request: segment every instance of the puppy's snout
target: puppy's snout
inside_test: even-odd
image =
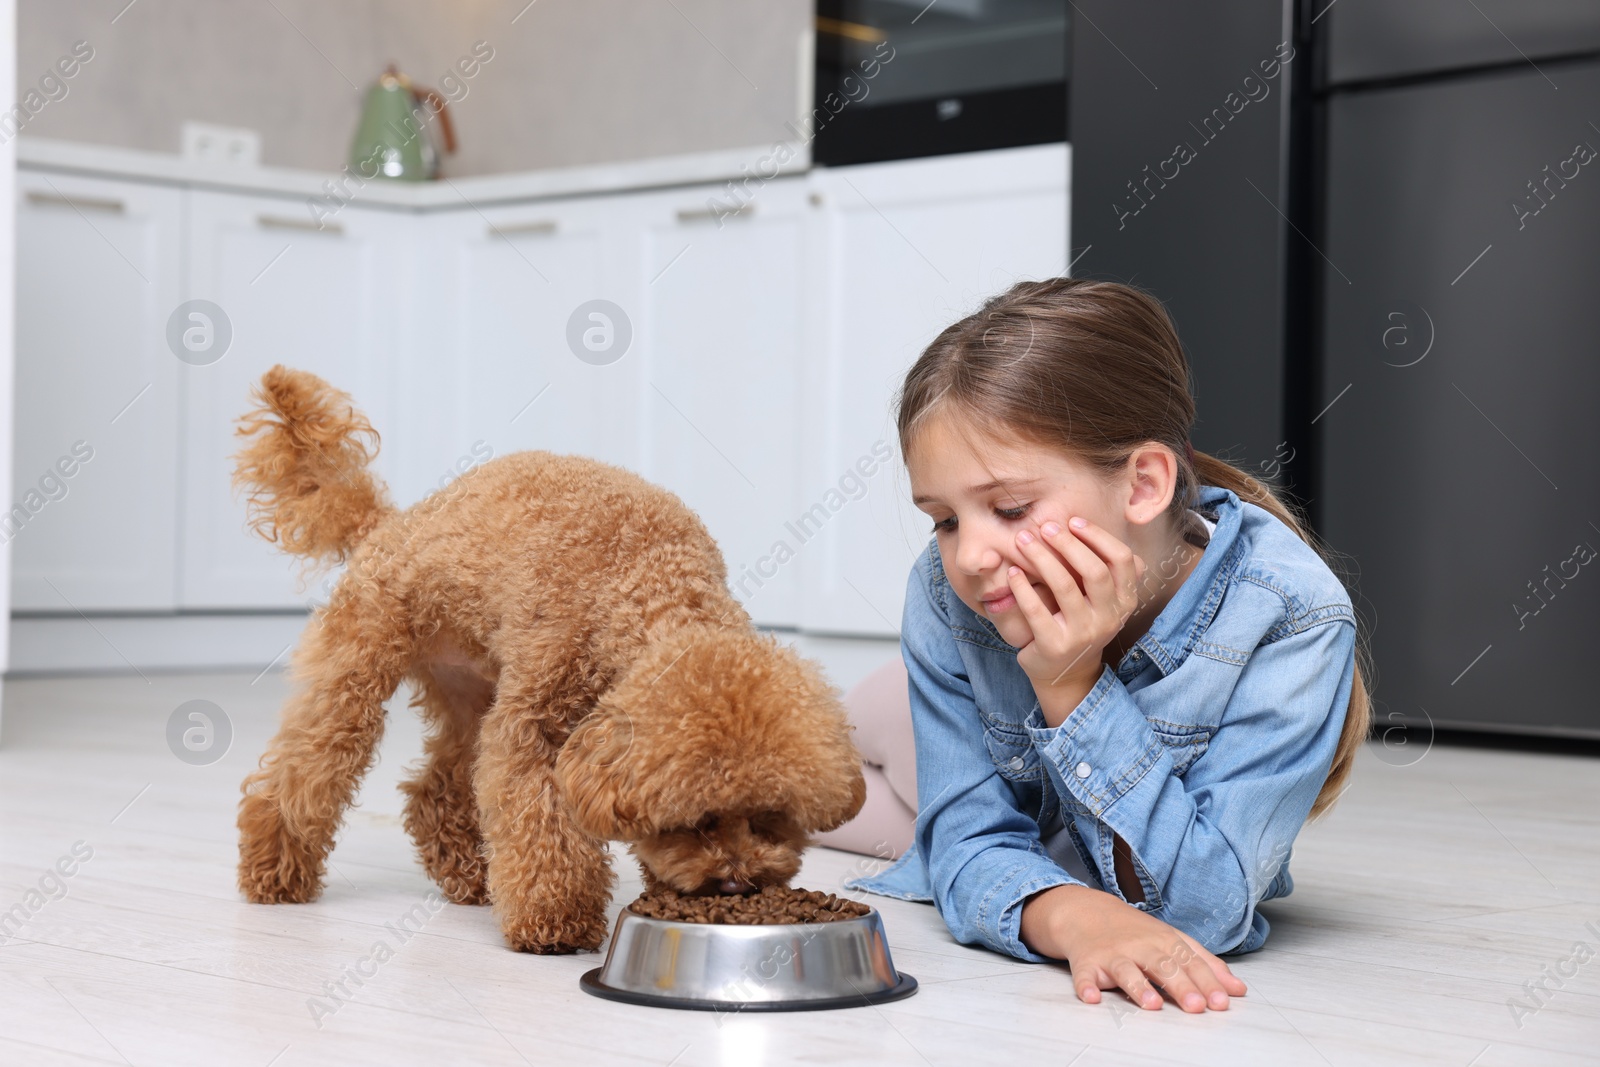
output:
[[[720,893],[728,895],[744,894],[754,888],[753,884],[747,881],[732,878],[722,879],[718,888]]]

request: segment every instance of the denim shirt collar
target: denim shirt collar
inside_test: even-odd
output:
[[[1243,502],[1231,489],[1201,484],[1194,508],[1217,524],[1198,562],[1147,630],[1127,651],[1116,672],[1120,674],[1139,649],[1157,666],[1163,676],[1170,674],[1182,663],[1199,634],[1204,632],[1215,616],[1227,586],[1226,577],[1234,572],[1245,547],[1239,538],[1243,517]],[[954,600],[950,609],[966,618],[969,624],[983,629],[1001,644],[1012,648],[989,619]],[[936,542],[932,543],[935,561],[941,565]],[[1146,571],[1146,585],[1151,579]]]
[[[1243,516],[1243,504],[1234,492],[1222,487],[1202,485],[1194,509],[1213,519],[1216,526],[1194,569],[1178,588],[1150,626],[1129,651],[1139,647],[1155,663],[1164,675],[1171,674],[1185,658],[1200,634],[1204,633],[1216,614],[1227,586],[1226,577],[1236,569],[1245,546],[1239,537]]]

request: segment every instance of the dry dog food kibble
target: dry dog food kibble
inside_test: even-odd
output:
[[[666,920],[718,924],[771,924],[824,922],[861,917],[871,911],[870,905],[838,897],[834,894],[779,886],[767,886],[758,892],[745,895],[685,895],[664,887],[643,894],[629,905],[630,910],[649,917]]]

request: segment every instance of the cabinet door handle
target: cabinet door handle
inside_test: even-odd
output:
[[[122,200],[106,198],[86,197],[70,198],[64,195],[31,190],[26,193],[28,201],[32,204],[44,206],[62,206],[83,210],[94,210],[120,214],[125,212],[125,204]]]
[[[489,225],[487,229],[487,236],[492,237],[500,236],[509,237],[515,235],[552,235],[557,232],[558,226],[556,220],[548,219],[541,219],[524,222],[507,224],[502,226]]]
[[[689,208],[677,210],[676,217],[679,224],[701,221],[717,220],[729,217],[747,217],[755,213],[755,205],[753,201],[747,201],[735,209]]]
[[[256,217],[256,222],[259,227],[266,229],[287,229],[307,231],[330,235],[342,235],[344,231],[343,225],[335,221],[326,221],[319,223],[312,220],[262,214]]]

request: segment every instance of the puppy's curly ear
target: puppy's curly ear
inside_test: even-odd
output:
[[[866,784],[843,704],[821,669],[770,634],[690,629],[649,646],[568,738],[557,760],[557,773],[576,822],[589,833],[608,840],[636,841],[692,823],[707,812],[783,811],[808,832],[825,832],[855,817],[865,802]]]
[[[856,773],[852,779],[848,795],[843,797],[839,805],[831,810],[823,810],[824,818],[818,832],[825,832],[835,829],[854,818],[863,808],[867,793],[866,781],[857,763]]]
[[[573,730],[556,758],[556,780],[575,822],[588,834],[607,840],[637,840],[649,835],[648,820],[641,818],[640,800],[634,787],[632,763],[626,758],[634,740],[631,719],[624,713],[598,709]]]
[[[791,809],[795,818],[812,832],[823,833],[837,828],[855,817],[863,807],[866,796],[866,784],[859,755],[848,737],[848,726],[830,746],[819,745],[815,758],[819,764],[833,764],[831,773],[818,775],[810,779],[808,788],[797,790]]]

